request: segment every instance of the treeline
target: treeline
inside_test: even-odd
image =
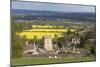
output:
[[[23,52],[22,54],[23,50],[23,46],[25,42],[25,39],[20,37],[16,35],[16,32],[22,32],[20,31],[24,30],[25,24],[20,24],[16,23],[13,21],[12,20],[11,27],[12,25],[11,32],[11,36],[12,34],[11,40],[12,38],[11,42],[12,41],[11,43],[12,47],[11,45],[12,49],[12,56],[11,54],[12,58],[19,58],[23,56]]]

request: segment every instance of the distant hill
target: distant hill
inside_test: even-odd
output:
[[[41,19],[42,20],[50,19],[51,21],[52,19],[72,19],[73,20],[73,19],[78,21],[92,21],[92,22],[95,22],[97,20],[95,19],[95,13],[89,13],[89,12],[56,12],[57,11],[21,10],[21,9],[13,9],[11,11],[12,14],[11,14],[13,17],[17,17],[16,19],[24,19],[24,20],[34,20],[34,19]],[[24,17],[22,17],[23,15]],[[18,16],[18,17],[17,16]]]

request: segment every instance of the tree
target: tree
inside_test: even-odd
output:
[[[64,37],[59,37],[58,40],[58,47],[60,48],[64,47],[65,49],[65,41]]]
[[[71,34],[71,32],[69,28],[68,29],[67,34]]]
[[[90,53],[95,56],[96,54],[96,45],[92,45],[90,49]]]
[[[53,49],[57,50],[58,48],[58,43],[57,45],[58,41],[58,35],[56,34],[55,33],[53,41],[54,43],[55,48]]]
[[[12,38],[12,58],[21,58],[23,55],[23,46],[25,42],[25,40],[16,35],[13,35]]]
[[[12,46],[12,58],[21,58],[23,55],[23,46],[25,42],[25,39],[20,37],[16,35],[16,31],[19,31],[17,32],[22,31],[22,28],[19,28],[20,25],[17,23],[13,21],[12,24],[12,29],[11,27],[12,35],[12,44],[11,42]]]

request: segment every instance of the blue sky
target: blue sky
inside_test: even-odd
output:
[[[95,7],[93,6],[88,6],[78,5],[74,5],[62,4],[58,4],[46,3],[32,2],[28,2],[16,1],[12,1],[12,9],[19,9],[32,10],[42,10],[55,11],[69,12],[95,12]]]

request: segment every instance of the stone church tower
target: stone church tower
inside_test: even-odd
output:
[[[50,36],[46,36],[48,35],[44,36],[44,49],[49,50],[53,50],[52,39],[51,40]]]

